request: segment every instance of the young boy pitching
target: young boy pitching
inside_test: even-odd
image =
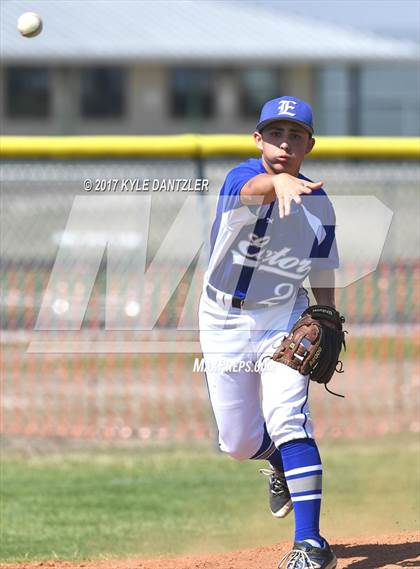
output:
[[[307,103],[293,97],[282,97],[268,101],[264,106],[253,136],[262,158],[247,160],[229,172],[221,190],[211,234],[211,253],[200,303],[200,339],[205,360],[209,393],[218,428],[220,449],[237,459],[266,460],[269,467],[260,471],[269,476],[270,509],[273,515],[282,519],[294,508],[295,532],[293,549],[280,562],[279,567],[289,569],[334,569],[337,563],[335,555],[320,531],[319,524],[322,493],[322,464],[315,440],[308,404],[310,378],[327,384],[335,368],[342,339],[341,317],[335,309],[334,288],[334,270],[338,265],[333,208],[320,182],[313,183],[299,172],[304,158],[314,147],[312,111]],[[311,308],[303,282],[307,276],[317,304]]]

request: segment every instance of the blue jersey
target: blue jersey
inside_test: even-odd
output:
[[[303,282],[311,270],[332,269],[338,267],[339,262],[335,238],[335,214],[331,203],[323,189],[314,190],[311,195],[302,195],[302,206],[292,202],[290,215],[281,219],[278,211],[277,200],[269,204],[250,206],[242,205],[240,198],[241,189],[250,179],[261,173],[266,173],[261,159],[251,159],[239,165],[229,172],[221,189],[217,205],[216,216],[211,233],[211,254],[206,279],[213,287],[226,293],[255,302],[263,302],[267,305],[288,302],[298,294]],[[307,180],[303,175],[299,174],[300,178]]]

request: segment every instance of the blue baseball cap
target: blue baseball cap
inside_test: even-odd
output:
[[[313,126],[313,116],[311,106],[303,100],[288,96],[284,96],[282,97],[273,99],[266,102],[262,108],[259,121],[256,127],[256,131],[261,131],[264,127],[273,122],[280,120],[287,120],[295,122],[307,129],[312,135],[314,131]]]

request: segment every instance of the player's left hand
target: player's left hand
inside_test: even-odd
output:
[[[342,365],[337,369],[337,365],[341,363],[339,359],[341,350],[345,345],[345,333],[343,329],[344,317],[336,310],[330,306],[314,305],[305,310],[289,334],[283,341],[272,357],[274,361],[282,363],[298,371],[303,375],[309,375],[310,379],[319,383],[327,384],[331,379],[335,371],[342,372]]]

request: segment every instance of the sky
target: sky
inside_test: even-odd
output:
[[[420,42],[420,0],[258,0],[261,4],[274,5],[277,11],[281,5],[289,12],[308,17],[316,18],[333,23],[348,25],[357,29],[378,32],[402,39],[409,39]]]

